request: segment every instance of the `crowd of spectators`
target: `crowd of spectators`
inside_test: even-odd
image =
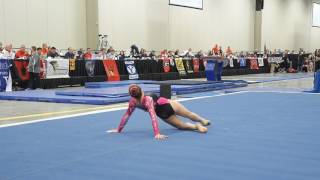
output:
[[[288,54],[303,54],[305,53],[303,49],[301,49],[297,52],[286,50],[277,50],[271,51],[265,48],[263,52],[256,51],[252,52],[234,52],[229,45],[226,49],[224,49],[216,43],[209,51],[205,52],[201,50],[197,52],[195,52],[190,48],[181,52],[179,49],[173,50],[169,50],[165,49],[159,52],[153,51],[155,50],[148,51],[144,48],[140,48],[136,45],[130,46],[130,50],[125,51],[125,50],[116,51],[112,46],[107,49],[93,50],[91,48],[75,50],[74,48],[70,47],[66,50],[57,50],[57,48],[52,46],[51,47],[44,43],[43,43],[41,48],[41,52],[40,56],[42,59],[51,58],[62,58],[82,60],[89,60],[93,59],[97,60],[110,59],[118,60],[133,59],[144,59],[156,60],[164,58],[176,58],[181,57],[185,58],[187,57],[191,58],[195,57],[198,58],[202,58],[208,56],[215,56],[223,58],[253,57],[266,57],[271,56],[277,54],[283,56],[283,61],[275,66],[280,71],[287,71],[290,66],[290,63],[288,59]],[[32,52],[27,49],[25,45],[21,45],[19,49],[15,52],[12,47],[12,44],[8,44],[3,47],[2,43],[0,41],[0,58],[11,59],[27,59],[32,56]],[[310,72],[314,70],[315,62],[320,61],[320,49],[318,49],[313,53],[312,53],[304,59],[302,60],[301,67],[300,71]]]

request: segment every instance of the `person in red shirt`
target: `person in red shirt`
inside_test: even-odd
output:
[[[47,56],[49,49],[47,44],[45,43],[43,43],[42,46],[41,55],[43,56]]]
[[[228,56],[233,54],[233,53],[231,48],[230,47],[229,45],[226,50],[227,57]]]
[[[87,48],[87,52],[83,55],[83,58],[86,60],[91,60],[93,55],[92,56],[91,48]]]
[[[28,51],[27,53],[25,45],[21,45],[20,49],[16,52],[15,57],[17,59],[27,59],[29,56]]]
[[[109,133],[121,133],[129,118],[132,114],[136,107],[145,111],[149,112],[152,122],[154,133],[154,137],[159,140],[167,138],[167,136],[161,134],[158,126],[158,122],[156,116],[160,117],[164,121],[169,124],[181,130],[186,130],[197,131],[201,133],[205,133],[209,130],[205,126],[210,125],[210,121],[205,119],[194,113],[190,111],[180,103],[176,101],[167,99],[163,97],[160,97],[155,94],[151,94],[150,96],[145,95],[142,89],[137,85],[134,84],[129,87],[129,93],[131,97],[128,108],[126,112],[123,116],[120,123],[118,128],[107,131]],[[177,115],[187,118],[198,123],[196,124],[190,123],[186,123],[179,119]]]

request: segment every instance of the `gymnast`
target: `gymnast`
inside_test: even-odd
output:
[[[129,118],[135,109],[136,107],[149,112],[152,122],[153,129],[154,131],[155,139],[162,140],[169,137],[160,133],[157,120],[156,115],[164,121],[180,130],[186,130],[197,131],[201,133],[205,133],[209,130],[205,126],[210,125],[210,121],[201,117],[195,113],[192,112],[187,109],[180,103],[176,101],[157,96],[156,94],[151,94],[150,96],[146,96],[141,88],[138,85],[134,84],[129,86],[129,93],[132,98],[129,100],[129,104],[128,108],[126,112],[123,116],[121,120],[120,124],[118,128],[107,131],[109,133],[121,133]],[[191,120],[198,123],[186,123],[180,120],[176,115],[182,116]]]

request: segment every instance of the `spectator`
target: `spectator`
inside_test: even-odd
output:
[[[158,60],[156,58],[156,54],[155,50],[153,50],[149,53],[149,57],[152,59],[150,60]]]
[[[140,57],[143,59],[147,59],[149,56],[144,48],[141,48],[140,53]]]
[[[92,53],[91,48],[87,48],[87,52],[83,55],[83,59],[87,60],[91,60],[93,56]]]
[[[29,56],[28,52],[26,50],[25,45],[21,45],[20,49],[16,52],[15,57],[17,59],[27,59]]]
[[[112,59],[116,59],[116,55],[115,51],[111,46],[108,50],[107,55],[106,53],[106,58]]]
[[[174,54],[175,58],[181,57],[180,56],[180,54],[179,49],[176,49],[175,53]]]
[[[184,52],[183,57],[194,57],[194,55],[191,48],[188,49],[188,50]]]
[[[125,60],[126,56],[125,55],[125,51],[121,50],[118,56],[118,60]]]
[[[74,51],[70,46],[68,49],[68,51],[65,55],[64,57],[67,59],[74,59],[75,56]]]
[[[212,49],[212,51],[213,55],[217,55],[219,52],[218,44],[216,44]]]
[[[40,56],[42,52],[42,48],[35,49],[37,48],[34,45],[31,49],[31,56],[29,61],[28,68],[30,76],[28,87],[28,90],[33,89],[39,88],[40,82],[40,75],[39,77],[40,69]]]
[[[229,45],[226,50],[226,55],[229,56],[233,54],[233,52],[231,48],[230,47]]]
[[[77,59],[80,60],[81,59],[82,61],[84,52],[83,48],[80,48],[77,52]]]
[[[49,51],[48,45],[45,43],[43,43],[42,46],[41,55],[44,60],[46,58]]]
[[[0,43],[0,53],[2,53],[3,49],[2,45],[3,46],[2,42],[0,42]]]
[[[137,46],[136,45],[132,45],[131,47],[131,51],[130,52],[131,56],[135,57],[139,56],[139,50]]]
[[[55,47],[51,47],[49,52],[48,53],[48,57],[54,58],[59,57],[59,53],[58,55],[57,51]]]
[[[15,55],[15,54],[12,49],[12,44],[7,44],[9,45],[6,45],[2,52],[2,56],[6,59],[14,59]]]

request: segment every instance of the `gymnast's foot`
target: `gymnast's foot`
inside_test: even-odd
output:
[[[203,120],[199,122],[204,126],[209,126],[211,124],[210,120]]]
[[[196,124],[197,130],[201,133],[206,133],[208,130],[209,129],[200,124]]]

